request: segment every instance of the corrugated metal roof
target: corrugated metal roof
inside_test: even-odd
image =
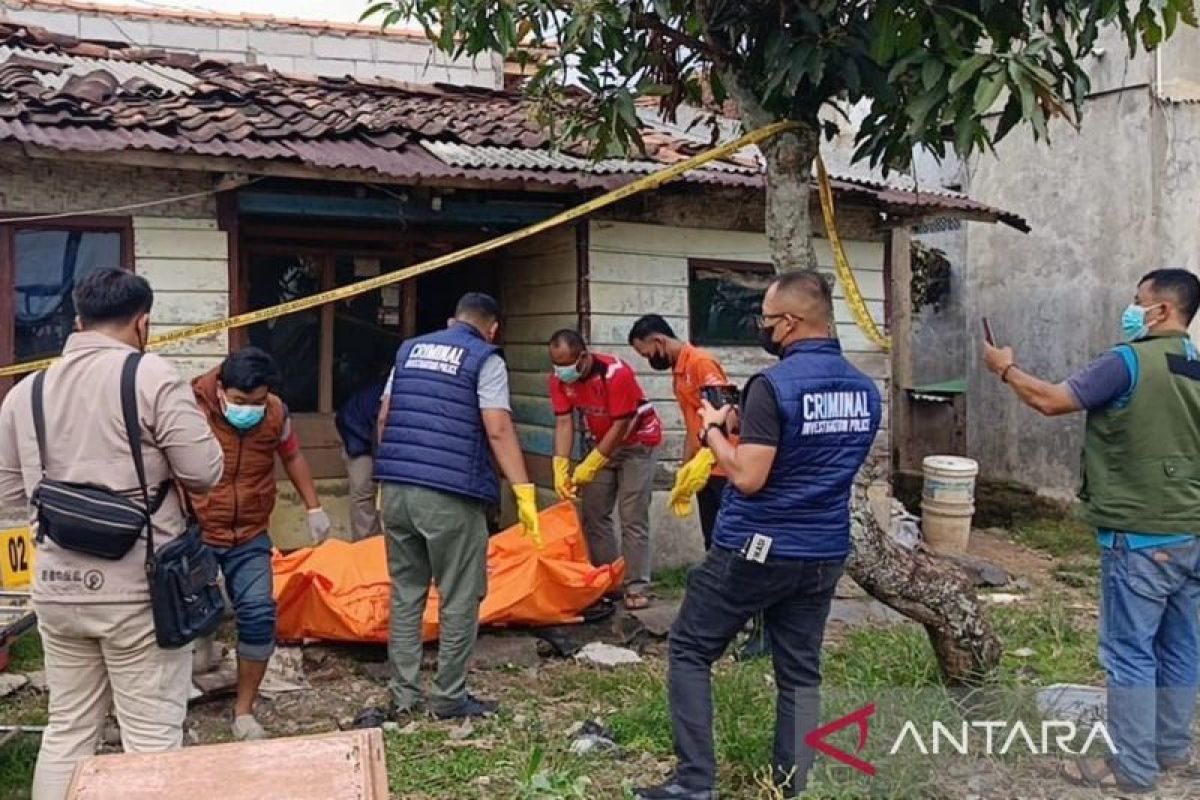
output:
[[[589,159],[571,155],[560,150],[533,150],[488,146],[472,146],[432,140],[422,140],[420,144],[443,162],[456,166],[478,168],[501,168],[578,171],[596,174],[648,174],[661,169],[662,163],[624,159]],[[751,175],[760,175],[762,170],[724,162],[714,162],[700,171],[709,171]]]
[[[581,147],[556,150],[536,120],[531,102],[520,94],[470,87],[409,85],[392,82],[286,76],[263,66],[219,62],[192,55],[109,45],[53,34],[41,29],[0,21],[0,139],[78,153],[137,150],[305,164],[318,169],[355,169],[415,182],[464,179],[488,185],[521,186],[531,184],[569,191],[611,189],[705,150],[708,142],[659,126],[646,126],[643,158],[590,160]],[[858,194],[884,210],[935,212],[1003,221],[1023,228],[1020,218],[953,194],[904,191],[895,187],[840,176],[833,182],[837,192]],[[761,159],[751,150],[684,175],[681,182],[729,187],[763,187]]]

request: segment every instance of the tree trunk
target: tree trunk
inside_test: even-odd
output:
[[[925,627],[944,678],[949,685],[975,684],[999,664],[1003,649],[991,626],[985,608],[976,595],[973,583],[961,568],[922,549],[909,550],[896,543],[878,523],[867,498],[867,487],[871,478],[865,475],[856,484],[852,507],[852,551],[847,563],[847,573],[870,595]]]
[[[812,225],[810,206],[812,167],[819,148],[819,133],[815,126],[805,125],[793,132],[785,132],[767,141],[762,147],[767,167],[767,186],[765,230],[777,271],[784,272],[818,268],[818,264],[811,237]]]
[[[847,573],[873,597],[925,627],[945,681],[953,686],[978,682],[998,665],[1003,651],[970,579],[958,566],[919,549],[910,551],[893,541],[875,518],[866,494],[867,476],[856,484],[852,507],[852,552],[847,564]],[[767,191],[765,227],[776,268],[782,272],[818,267],[813,245],[810,206],[812,167],[820,145],[819,124],[814,120],[764,143],[761,147],[767,166]],[[756,128],[776,121],[759,106],[750,92],[744,90],[734,75],[724,77],[748,127]]]

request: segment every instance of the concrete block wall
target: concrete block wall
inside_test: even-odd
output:
[[[499,57],[483,56],[473,60],[447,58],[418,35],[406,32],[382,33],[374,26],[331,26],[319,23],[277,21],[269,24],[233,16],[197,13],[186,18],[152,12],[97,13],[58,7],[29,0],[0,0],[0,17],[83,38],[181,51],[228,61],[263,63],[285,73],[371,79],[379,77],[418,84],[443,83],[499,88],[503,86],[503,62]]]

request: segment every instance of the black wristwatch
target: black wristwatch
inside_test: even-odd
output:
[[[714,429],[721,431],[723,434],[725,431],[725,426],[718,423],[709,423],[699,434],[698,436],[701,446],[706,447],[708,446],[708,441],[709,432]]]

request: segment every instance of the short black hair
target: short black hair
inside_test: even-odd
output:
[[[226,388],[230,388],[245,392],[249,392],[264,386],[273,388],[280,382],[280,373],[277,363],[271,355],[256,347],[248,346],[228,356],[222,364],[219,373],[220,382]]]
[[[628,341],[631,345],[636,341],[642,340],[659,333],[672,339],[678,338],[669,323],[659,314],[648,314],[639,318],[632,327],[628,336]]]
[[[580,354],[586,350],[586,344],[581,334],[573,329],[565,328],[557,331],[550,337],[549,343],[549,347],[566,346],[572,354]]]
[[[818,301],[831,322],[834,318],[832,283],[826,275],[816,270],[808,269],[785,273],[772,282],[777,292],[798,292]]]
[[[1139,280],[1139,284],[1150,282],[1155,293],[1170,295],[1178,309],[1185,315],[1190,324],[1200,307],[1200,279],[1189,270],[1178,268],[1165,268],[1152,271]]]
[[[455,313],[456,318],[468,317],[489,324],[498,320],[500,315],[499,304],[492,296],[481,292],[470,292],[463,295],[459,300],[456,306]]]
[[[150,311],[153,303],[153,291],[145,278],[119,268],[101,268],[90,272],[76,282],[73,291],[73,302],[82,327],[87,328],[106,323],[127,323],[137,317]]]

